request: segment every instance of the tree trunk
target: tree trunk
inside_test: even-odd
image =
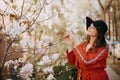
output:
[[[110,8],[107,13],[108,15],[108,39],[111,40],[111,25],[110,21],[111,19],[110,14],[111,16],[110,10]]]
[[[114,28],[115,32],[114,30],[115,34],[114,37],[115,35],[115,40],[118,41],[118,36],[117,23],[116,14],[116,10],[112,5],[113,11],[113,18],[114,22],[113,20],[114,24],[114,25],[115,30]]]
[[[0,80],[4,80],[2,73],[4,73],[2,71],[2,67],[0,67]]]
[[[3,74],[2,70],[3,72],[2,68],[3,70],[2,63],[2,59],[4,54],[5,48],[5,41],[3,39],[5,38],[4,34],[0,34],[0,80],[4,80],[3,77],[2,72]]]

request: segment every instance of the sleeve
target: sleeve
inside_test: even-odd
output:
[[[77,47],[76,50],[80,57],[84,63],[84,64],[88,65],[89,64],[94,64],[100,61],[105,59],[105,61],[108,55],[108,49],[109,51],[108,47],[106,48],[104,48],[100,53],[96,54],[88,54],[82,55],[80,51],[79,51]]]
[[[73,50],[70,52],[69,53],[67,49],[66,51],[68,62],[70,65],[75,65],[75,56]]]
[[[69,50],[66,50],[68,62],[69,64],[74,66],[76,69],[80,69],[79,62],[76,58],[73,50],[70,52],[67,51]]]

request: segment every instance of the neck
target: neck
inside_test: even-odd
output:
[[[95,47],[95,42],[97,37],[90,37],[90,42],[89,40],[90,47]]]

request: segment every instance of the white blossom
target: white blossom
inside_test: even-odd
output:
[[[30,40],[27,41],[27,42],[29,46],[29,47],[33,48],[34,47],[34,43]]]
[[[56,78],[52,75],[54,74],[49,74],[47,78],[47,80],[52,80]]]
[[[61,65],[65,66],[65,65],[67,62],[67,60],[63,59],[61,61]]]
[[[54,71],[53,72],[53,67],[51,66],[49,67],[48,67],[44,69],[43,70],[44,73],[53,73]]]
[[[34,47],[34,44],[29,35],[25,34],[21,37],[23,37],[21,41],[20,39],[20,43],[19,41],[21,47],[24,48],[28,47],[27,46],[27,45],[32,48]]]
[[[31,80],[29,76],[26,80]]]
[[[24,39],[23,40],[19,40],[21,41],[19,42],[21,47],[24,48],[26,47],[27,43]]]
[[[13,80],[11,79],[5,79],[8,80]]]
[[[13,42],[12,47],[16,46],[20,46],[18,44],[14,43]]]
[[[54,29],[54,32],[58,33],[60,31],[58,29]]]
[[[79,27],[77,23],[76,23],[72,24],[72,25],[67,27],[66,29],[68,32],[72,32],[77,33],[79,31],[78,28]]]
[[[46,50],[45,48],[39,48],[37,52],[39,54],[44,54]]]
[[[5,61],[4,67],[5,65],[8,69],[9,67],[9,66],[13,64],[13,68],[16,69],[17,69],[19,65],[19,61],[18,60],[12,61],[14,60],[10,60],[6,62]]]
[[[28,64],[24,64],[26,65],[24,66],[20,69],[20,73],[19,73],[22,78],[25,79],[29,78],[29,76],[31,76],[33,72],[33,65],[30,63],[26,63]]]
[[[43,56],[42,59],[45,64],[49,63],[50,61],[48,54],[47,56]]]
[[[50,46],[48,45],[54,41],[52,40],[54,40],[52,36],[43,35],[41,39],[38,43],[38,47],[41,48],[42,46],[45,47]]]
[[[59,57],[59,54],[53,54],[52,57],[52,58],[55,62]]]
[[[41,61],[36,64],[38,65],[44,65],[44,63],[42,59]]]
[[[9,65],[14,63],[14,61],[12,60],[8,60],[10,61],[5,62],[4,66],[9,67]]]

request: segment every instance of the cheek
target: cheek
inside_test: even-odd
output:
[[[92,36],[97,36],[97,31],[95,30],[91,31],[87,31],[87,33],[86,31],[87,35]]]
[[[95,30],[91,33],[95,36],[97,36],[97,34],[98,34],[96,30]]]
[[[98,34],[96,30],[92,32],[95,34],[96,36]]]

